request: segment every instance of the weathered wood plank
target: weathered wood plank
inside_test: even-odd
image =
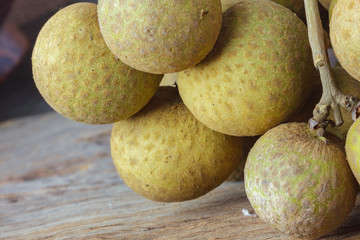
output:
[[[256,217],[243,216],[242,209],[253,210],[245,195],[243,183],[227,182],[208,194],[196,200],[178,203],[162,203],[148,200],[136,194],[123,183],[113,166],[110,154],[109,141],[111,125],[99,126],[92,126],[73,122],[55,113],[50,113],[0,123],[0,239],[290,239],[273,230]],[[358,197],[356,207],[341,228],[323,239],[360,239],[360,197]]]

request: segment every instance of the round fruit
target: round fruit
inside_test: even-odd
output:
[[[236,168],[232,173],[227,180],[228,181],[243,181],[244,179],[244,170],[245,164],[248,154],[255,143],[256,141],[259,137],[243,137],[244,151],[243,157],[240,160],[237,167]]]
[[[315,132],[310,130],[306,123],[286,123],[278,126],[270,130],[259,139],[249,153],[245,168],[245,189],[248,198],[259,217],[279,231],[294,237],[315,238],[331,232],[341,225],[354,206],[358,190],[358,186],[346,160],[344,149],[339,139],[332,135],[323,137],[317,136]]]
[[[335,54],[339,62],[344,69],[352,76],[356,79],[360,81],[360,10],[360,1],[356,0],[338,0],[332,10],[330,25],[330,35],[331,43],[333,47]]]
[[[333,76],[339,90],[345,95],[352,94],[355,96],[360,97],[360,82],[350,76],[343,68],[339,67],[332,67]],[[316,86],[311,93],[309,98],[303,110],[293,117],[290,121],[301,122],[306,122],[312,117],[313,111],[317,103],[319,103],[322,93],[322,89],[321,85],[316,85]],[[344,108],[340,107],[340,111],[344,122],[341,126],[332,128],[328,126],[327,130],[335,135],[345,142],[347,134],[353,122],[351,114]],[[334,121],[333,112],[331,108],[328,119]]]
[[[111,153],[117,170],[126,184],[136,192],[152,200],[168,202],[189,200],[204,195],[225,181],[236,167],[243,154],[243,140],[240,138],[228,136],[215,132],[197,121],[181,101],[176,88],[170,87],[160,87],[157,93],[147,106],[131,118],[115,123],[113,129],[111,137]]]
[[[41,30],[36,41],[32,56],[33,76],[37,87],[43,97],[51,107],[64,116],[76,121],[92,124],[103,124],[115,122],[133,115],[145,105],[155,93],[163,76],[140,72],[127,66],[118,60],[107,47],[101,35],[97,20],[97,8],[95,4],[89,3],[76,3],[61,10],[48,20]]]
[[[212,52],[199,64],[178,74],[178,85],[181,96],[185,104],[194,115],[198,119],[208,127],[224,134],[239,136],[253,136],[262,134],[272,127],[290,118],[303,104],[309,94],[315,69],[313,65],[310,47],[307,36],[307,30],[303,22],[288,9],[271,1],[263,0],[252,1],[242,0],[226,11],[223,16],[223,26],[218,40]]]
[[[139,1],[127,0],[99,0],[98,6],[99,20],[101,31],[108,46],[115,55],[119,57],[122,61],[130,66],[142,71],[153,73],[170,73],[180,71],[195,65],[203,59],[212,49],[218,36],[221,26],[222,13],[220,0],[194,0],[190,1],[148,0]]]
[[[222,12],[224,12],[229,8],[239,2],[239,0],[221,0]]]
[[[272,1],[282,5],[287,8],[288,8],[298,15],[299,16],[303,16],[305,15],[304,8],[304,1],[302,0],[272,0]],[[221,0],[222,6],[222,11],[225,12],[228,8],[237,3],[241,1],[239,0]]]
[[[317,77],[318,81],[314,81],[314,83],[312,87],[310,95],[307,99],[306,103],[304,105],[297,113],[293,115],[289,121],[290,122],[308,122],[309,119],[313,117],[313,111],[317,103],[319,103],[322,93],[322,86],[320,78],[321,77],[317,74],[316,79]]]
[[[304,1],[302,0],[272,0],[272,1],[282,5],[287,8],[288,8],[293,11],[293,12],[297,14],[297,16],[301,18],[305,16],[304,3]]]
[[[352,171],[356,178],[359,184],[360,184],[360,121],[358,118],[350,128],[346,139],[346,146],[345,144],[347,159],[348,161]]]

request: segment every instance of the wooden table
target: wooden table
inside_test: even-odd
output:
[[[77,123],[64,118],[54,112],[0,123],[0,239],[173,239],[291,239],[271,229],[257,217],[245,216],[242,212],[243,208],[252,212],[252,208],[246,197],[243,182],[227,182],[203,197],[190,201],[178,203],[163,203],[151,201],[136,194],[123,183],[113,166],[110,154],[109,140],[111,125],[94,126]],[[360,239],[360,197],[358,197],[356,206],[341,228],[323,239]]]

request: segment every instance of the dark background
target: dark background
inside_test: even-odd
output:
[[[46,112],[53,111],[43,99],[36,88],[32,77],[31,54],[37,36],[41,28],[50,17],[60,9],[70,4],[82,1],[56,0],[18,0],[14,1],[5,21],[2,25],[3,28],[5,24],[10,24],[14,26],[24,34],[29,43],[26,53],[19,64],[16,67],[6,78],[3,82],[0,82],[0,122],[10,119],[18,117],[37,114]],[[96,3],[98,1],[85,1]]]

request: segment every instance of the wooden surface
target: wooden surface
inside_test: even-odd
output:
[[[92,126],[73,122],[55,113],[49,113],[40,115],[12,120],[0,123],[0,239],[201,239],[291,239],[275,231],[256,217],[244,216],[241,209],[253,210],[246,197],[242,182],[227,182],[208,194],[195,200],[179,203],[161,203],[148,200],[136,194],[123,183],[114,169],[110,155],[109,138],[112,125],[100,126]],[[360,197],[358,197],[356,206],[342,227],[330,235],[321,239],[360,239]]]

